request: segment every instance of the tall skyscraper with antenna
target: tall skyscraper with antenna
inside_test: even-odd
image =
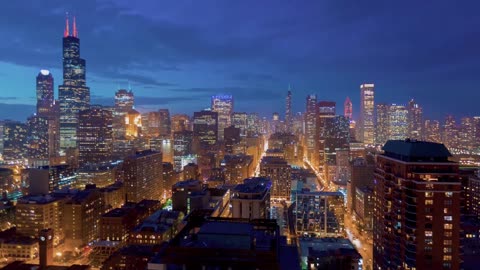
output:
[[[68,16],[67,15],[63,39],[63,84],[59,86],[60,121],[60,146],[62,150],[77,147],[77,136],[78,116],[79,112],[89,108],[90,102],[90,89],[86,85],[86,77],[85,60],[80,57],[80,39],[79,41],[75,16],[73,20],[73,28],[71,32],[70,31]]]

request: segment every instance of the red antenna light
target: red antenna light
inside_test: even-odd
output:
[[[69,24],[68,15],[68,11],[66,14],[66,24],[64,32],[64,37],[68,37],[70,35],[69,30]]]
[[[76,24],[76,18],[74,15],[73,22],[73,35],[74,37],[78,37],[78,34]]]

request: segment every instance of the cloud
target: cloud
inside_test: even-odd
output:
[[[15,97],[1,97],[0,95],[0,100],[7,101],[13,100],[17,100],[19,98]]]

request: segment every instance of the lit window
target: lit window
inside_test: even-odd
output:
[[[432,237],[433,233],[432,231],[425,231],[425,236],[428,237]]]
[[[426,200],[425,203],[425,205],[433,205],[433,200]]]
[[[425,197],[429,198],[432,197],[433,197],[433,192],[425,192]]]
[[[445,196],[448,197],[452,197],[453,196],[453,192],[445,192]]]
[[[444,224],[444,229],[451,229],[454,227],[452,226],[454,225],[450,224],[446,223],[448,224]]]
[[[444,216],[444,220],[447,221],[452,221],[452,216]]]

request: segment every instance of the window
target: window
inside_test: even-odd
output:
[[[433,216],[431,215],[426,215],[425,217],[426,221],[433,221]]]
[[[452,221],[452,216],[444,216],[444,220],[447,221]]]
[[[433,200],[426,200],[425,203],[425,205],[433,205]]]
[[[444,255],[443,258],[444,261],[451,261],[452,260],[452,256],[450,255]]]
[[[452,205],[452,200],[445,200],[444,203],[444,205]]]
[[[450,231],[446,231],[444,234],[445,237],[452,237],[452,232]]]
[[[450,247],[445,247],[444,249],[443,247],[443,252],[446,253],[451,253],[452,252],[452,248]]]
[[[452,240],[444,240],[444,244],[445,246],[452,245]]]
[[[433,233],[432,231],[425,231],[425,236],[428,237],[432,237]]]
[[[448,197],[452,197],[453,196],[453,192],[445,192],[445,196]]]
[[[447,229],[449,230],[453,228],[453,225],[451,224],[446,223],[448,224],[444,224],[444,229],[448,230]]]
[[[448,214],[449,210],[449,208],[444,208],[444,214]]]
[[[433,197],[433,192],[425,192],[425,197],[429,198]]]

